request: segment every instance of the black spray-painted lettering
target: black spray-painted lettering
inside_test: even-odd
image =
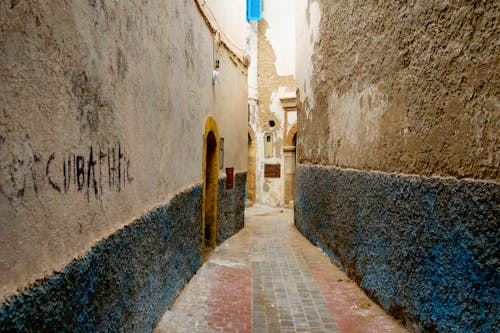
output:
[[[94,161],[93,154],[93,149],[94,148],[90,147],[90,151],[87,168],[87,198],[89,201],[89,191],[91,187],[95,190],[94,191],[96,198],[98,197],[97,180],[96,182],[95,175],[95,168],[96,162]]]
[[[80,191],[83,189],[85,180],[85,166],[84,157],[82,156],[76,156],[76,169],[77,175],[76,173],[78,187],[78,191]]]
[[[104,191],[102,184],[106,182],[106,173],[109,186],[109,190],[119,192],[125,188],[126,183],[131,183],[133,179],[130,174],[130,160],[127,156],[120,142],[119,142],[105,149],[100,147],[96,150],[90,145],[88,155],[84,154],[71,154],[63,157],[62,161],[62,179],[58,178],[52,165],[56,158],[56,154],[52,153],[49,158],[46,165],[46,176],[49,183],[56,191],[63,193],[69,193],[72,187],[78,191],[85,191],[88,200],[90,200],[90,193],[93,192],[95,197],[99,200]],[[63,189],[59,185],[55,179],[60,179]],[[33,172],[33,177],[35,181],[35,175]]]
[[[38,195],[44,188],[43,183],[48,184],[50,188],[62,194],[67,194],[73,191],[84,192],[89,201],[92,191],[96,199],[100,200],[106,189],[106,181],[109,185],[109,191],[119,192],[125,189],[126,184],[131,183],[134,178],[130,175],[131,163],[121,142],[116,143],[104,148],[100,146],[96,149],[91,145],[86,153],[60,153],[52,152],[47,158],[33,151],[33,158],[26,160],[19,158],[12,161],[12,167],[16,170],[22,170],[23,175],[30,175],[14,186],[14,190],[8,199],[24,197],[27,190],[31,190],[31,186],[27,186],[27,181],[33,181],[33,192]]]
[[[49,158],[46,165],[46,175],[49,183],[52,187],[53,188],[59,192],[61,192],[60,187],[54,181],[51,177],[50,174],[50,167],[52,162],[55,158],[55,153],[52,153]]]

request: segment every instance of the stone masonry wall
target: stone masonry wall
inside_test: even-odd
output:
[[[250,124],[255,132],[256,142],[256,201],[262,204],[273,206],[282,206],[285,204],[284,199],[284,158],[283,153],[285,130],[286,126],[285,122],[284,113],[280,100],[281,97],[293,97],[295,93],[295,81],[293,75],[280,76],[277,72],[276,66],[277,54],[266,35],[267,31],[272,28],[264,18],[263,20],[259,22],[258,31],[258,88],[259,104],[257,109],[257,116],[253,118],[254,122]],[[264,178],[264,164],[280,164],[281,178]],[[264,148],[264,139],[267,132],[273,134],[273,156],[265,159]],[[270,121],[274,122],[274,127],[270,126]]]

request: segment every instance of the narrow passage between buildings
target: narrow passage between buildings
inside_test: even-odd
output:
[[[166,311],[154,332],[350,332],[407,332],[365,295],[360,288],[332,263],[326,255],[300,234],[293,224],[293,214],[291,210],[271,208],[247,208],[244,229],[221,245],[209,255],[208,259],[180,295],[170,310]]]

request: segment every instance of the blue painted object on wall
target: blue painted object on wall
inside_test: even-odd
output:
[[[247,21],[255,20],[258,21],[262,20],[262,0],[247,0],[247,13],[246,11],[247,17]]]
[[[500,304],[500,184],[493,182],[420,177],[357,171],[326,167],[298,165],[297,169],[295,207],[295,223],[304,235],[323,248],[330,258],[342,268],[373,298],[398,319],[410,326],[416,325],[421,331],[458,332],[499,332]]]

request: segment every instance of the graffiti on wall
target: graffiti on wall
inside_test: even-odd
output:
[[[78,152],[53,152],[45,156],[32,150],[30,145],[24,148],[24,152],[17,154],[16,158],[1,165],[0,182],[0,190],[11,202],[15,199],[22,199],[28,191],[33,191],[37,196],[43,187],[62,194],[73,192],[83,192],[89,202],[92,196],[99,200],[104,192],[119,192],[125,189],[127,185],[133,181],[131,170],[131,161],[120,141],[105,147],[91,145],[84,153]]]

